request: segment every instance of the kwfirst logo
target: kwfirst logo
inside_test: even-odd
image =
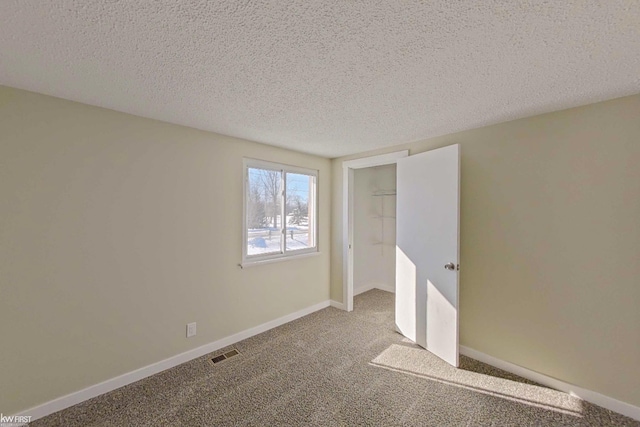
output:
[[[0,413],[0,427],[15,427],[24,426],[31,422],[31,416],[23,416],[19,415],[11,416],[6,416]]]

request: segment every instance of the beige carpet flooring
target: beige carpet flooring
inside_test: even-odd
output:
[[[330,426],[639,426],[638,422],[557,391],[546,388],[463,356],[460,369],[456,370],[394,332],[394,295],[376,289],[355,297],[353,313],[328,308],[238,343],[234,346],[192,361],[34,422],[32,426]],[[237,348],[240,354],[217,364],[211,363],[211,358],[232,349]]]

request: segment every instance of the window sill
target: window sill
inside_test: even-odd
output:
[[[313,252],[308,252],[294,255],[290,255],[273,258],[261,260],[250,261],[246,261],[238,265],[242,268],[242,269],[267,264],[298,259],[316,256],[321,255],[321,252],[317,251]]]

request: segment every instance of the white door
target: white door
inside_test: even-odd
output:
[[[453,145],[397,160],[397,222],[396,245],[396,325],[400,333],[454,366],[458,367],[458,276],[459,254],[459,145]]]

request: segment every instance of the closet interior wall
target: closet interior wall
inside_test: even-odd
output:
[[[376,288],[388,291],[395,292],[395,287],[396,195],[396,164],[354,170],[354,238],[353,242],[354,258],[354,295]]]

